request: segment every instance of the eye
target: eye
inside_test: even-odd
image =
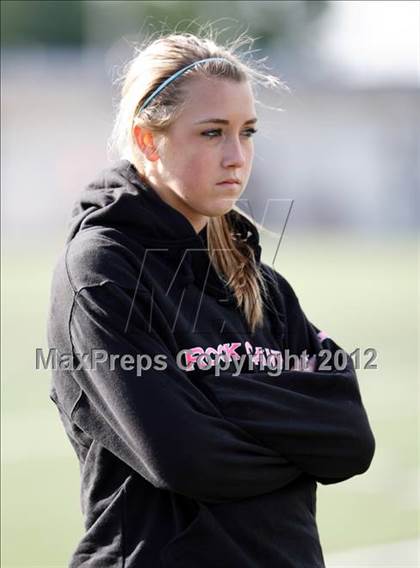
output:
[[[220,129],[211,129],[213,130],[208,130],[201,133],[201,135],[210,138],[215,138],[217,135],[221,134],[222,130]],[[252,136],[257,132],[257,130],[253,128],[249,128],[244,131],[246,137],[250,138]]]
[[[257,131],[255,128],[249,128],[244,132],[246,132],[246,136],[249,137],[253,136]]]
[[[204,136],[210,138],[214,138],[217,137],[213,135],[214,133],[219,134],[221,133],[221,129],[215,129],[211,130],[208,130],[201,133]]]

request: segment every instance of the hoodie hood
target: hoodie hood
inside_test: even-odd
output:
[[[122,160],[102,171],[100,175],[83,190],[73,208],[67,239],[67,244],[79,233],[93,227],[115,229],[134,239],[138,243],[145,246],[167,249],[172,261],[182,259],[183,275],[187,283],[195,281],[199,285],[204,284],[207,272],[206,292],[225,296],[227,301],[234,301],[233,294],[209,261],[207,235],[207,226],[197,233],[186,217],[163,200],[145,179],[128,160]],[[235,239],[246,241],[253,249],[258,266],[261,261],[261,251],[258,230],[247,218],[236,211],[232,209],[228,214],[233,229],[232,233]],[[185,254],[185,249],[194,249],[194,254]]]

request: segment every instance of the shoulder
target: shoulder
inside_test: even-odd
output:
[[[261,271],[267,284],[272,287],[274,293],[280,294],[285,300],[299,303],[298,298],[292,286],[286,277],[267,264],[262,262],[260,264]]]
[[[298,297],[288,279],[283,275],[267,264],[261,262],[260,267],[266,286],[266,299],[268,308],[274,310],[277,317],[281,318],[286,326],[296,326],[296,322],[304,320],[303,311]]]
[[[300,302],[292,286],[286,277],[264,263],[262,268],[268,278],[269,288],[269,302],[276,308],[278,317],[283,321],[284,329],[284,348],[287,348],[291,353],[300,354],[306,349],[312,350],[316,348],[315,328],[311,325],[302,309]]]
[[[129,249],[118,235],[118,231],[101,230],[96,228],[82,231],[75,236],[67,245],[62,256],[61,269],[65,271],[74,291],[79,291],[84,288],[102,285],[109,282],[125,288],[135,288],[138,279],[141,263],[141,259]]]

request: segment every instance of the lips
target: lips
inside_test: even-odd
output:
[[[216,184],[219,185],[226,184],[233,185],[240,184],[240,181],[236,179],[232,178],[231,178],[224,180]]]

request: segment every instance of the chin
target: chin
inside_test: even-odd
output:
[[[212,208],[220,212],[217,214],[224,214],[230,211],[235,205],[239,197],[240,196],[237,195],[233,196],[226,196],[222,199],[220,198],[216,200],[215,201]]]
[[[229,202],[226,202],[217,206],[212,206],[205,214],[210,217],[215,217],[224,215],[230,211],[231,211],[235,204],[236,199]]]
[[[202,201],[195,206],[191,205],[195,212],[208,217],[215,217],[224,215],[230,211],[235,205],[239,197],[240,196],[230,196],[224,195],[222,198],[219,194],[218,196],[211,196],[206,198],[204,202]]]

